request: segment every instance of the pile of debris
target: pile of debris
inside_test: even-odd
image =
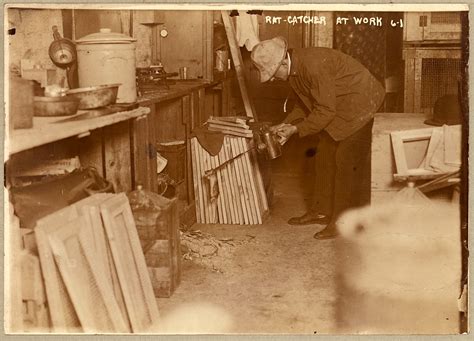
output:
[[[237,247],[248,243],[254,241],[255,236],[250,235],[246,235],[244,239],[237,240],[232,238],[217,238],[211,235],[198,230],[194,230],[192,231],[181,231],[181,244],[183,259],[192,261],[220,273],[224,273],[224,271],[232,260],[232,255],[236,248]]]

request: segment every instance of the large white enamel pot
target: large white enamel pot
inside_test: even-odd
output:
[[[107,28],[102,28],[99,32],[88,35],[76,40],[78,64],[79,87],[86,87],[117,83],[121,84],[118,90],[117,103],[134,103],[137,99],[136,84],[135,39],[123,34],[114,32]]]

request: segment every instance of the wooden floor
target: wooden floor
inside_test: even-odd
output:
[[[175,315],[178,320],[172,329],[178,332],[275,333],[284,333],[323,334],[334,333],[335,323],[335,274],[334,241],[318,241],[312,238],[313,234],[323,227],[315,225],[300,227],[289,226],[285,221],[293,215],[303,213],[305,206],[302,192],[295,191],[301,178],[282,175],[275,177],[275,198],[271,216],[261,225],[248,226],[230,225],[208,225],[198,224],[191,227],[213,235],[218,238],[231,238],[235,241],[249,241],[235,247],[233,253],[225,255],[215,262],[225,273],[217,272],[189,261],[184,261],[181,285],[171,298],[157,299],[161,315],[165,320]],[[192,330],[192,323],[183,322],[183,316],[188,318],[195,313],[202,317],[195,330]],[[209,317],[214,314],[218,320],[215,324]]]

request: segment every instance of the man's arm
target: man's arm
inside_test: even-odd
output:
[[[313,77],[311,77],[311,87],[310,92],[313,105],[312,110],[310,113],[302,122],[295,124],[298,132],[301,137],[312,134],[316,134],[325,128],[334,118],[336,114],[336,94],[334,77],[328,74],[326,70],[319,69],[315,71]]]
[[[298,103],[296,103],[293,109],[282,122],[282,123],[291,124],[296,124],[298,120],[299,121],[303,121],[306,116],[306,114],[304,111],[300,106]]]

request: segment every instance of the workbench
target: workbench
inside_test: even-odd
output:
[[[157,191],[156,143],[181,140],[189,147],[189,137],[193,130],[203,124],[209,116],[229,115],[230,107],[230,80],[225,80],[210,82],[202,80],[176,80],[175,84],[138,98],[139,108],[132,110],[76,121],[57,123],[62,117],[34,117],[33,128],[12,130],[6,134],[5,151],[7,161],[7,176],[14,167],[25,169],[25,164],[38,165],[45,160],[52,159],[72,158],[78,156],[83,167],[92,166],[105,178],[111,182],[117,192],[133,190],[139,184],[148,189]],[[185,170],[185,179],[178,187],[178,195],[182,213],[189,224],[194,221],[194,198],[190,149],[186,147]]]

